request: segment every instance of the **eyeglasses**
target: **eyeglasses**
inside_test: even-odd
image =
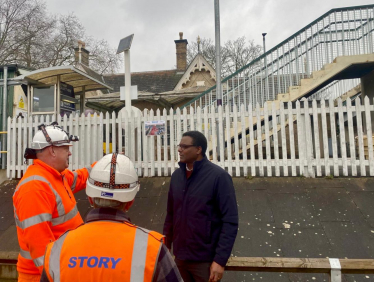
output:
[[[184,150],[188,148],[196,146],[197,145],[190,145],[180,144],[176,146],[182,150]]]

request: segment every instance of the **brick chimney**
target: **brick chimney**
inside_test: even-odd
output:
[[[78,47],[74,48],[75,52],[75,61],[83,64],[87,66],[89,66],[89,52],[86,48],[85,50],[85,43],[82,41],[78,40]]]
[[[183,39],[183,32],[179,32],[180,39],[179,40],[175,40],[176,48],[176,54],[177,66],[177,70],[183,72],[187,69],[187,47],[188,41],[185,39]]]

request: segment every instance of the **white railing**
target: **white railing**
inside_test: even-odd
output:
[[[374,176],[373,140],[365,136],[372,136],[372,122],[370,118],[374,111],[374,107],[366,97],[364,105],[360,105],[360,99],[356,99],[353,106],[350,99],[334,101],[309,101],[305,100],[294,103],[281,104],[278,111],[275,104],[265,104],[264,108],[241,105],[240,109],[228,106],[211,111],[199,109],[187,111],[187,109],[156,112],[145,110],[140,117],[128,117],[127,112],[123,115],[113,115],[75,116],[59,118],[58,122],[71,134],[80,135],[81,141],[73,143],[70,169],[76,169],[90,164],[101,157],[104,152],[122,151],[132,159],[140,176],[146,177],[161,176],[169,176],[178,166],[178,153],[176,147],[183,133],[189,130],[197,130],[203,132],[208,140],[207,154],[213,163],[218,164],[234,176],[306,176],[310,177],[331,176]],[[8,119],[8,145],[7,174],[9,178],[20,177],[27,167],[23,159],[24,150],[28,146],[37,127],[41,122],[49,124],[52,120],[48,118],[34,118],[25,119]],[[161,136],[146,136],[144,125],[145,121],[165,120],[168,134]]]

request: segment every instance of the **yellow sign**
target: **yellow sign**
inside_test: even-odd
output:
[[[24,109],[24,103],[22,95],[19,100],[18,107],[22,109]]]

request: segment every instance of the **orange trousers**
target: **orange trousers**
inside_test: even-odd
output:
[[[41,275],[37,275],[21,273],[19,271],[18,276],[18,282],[38,282],[40,281]]]

